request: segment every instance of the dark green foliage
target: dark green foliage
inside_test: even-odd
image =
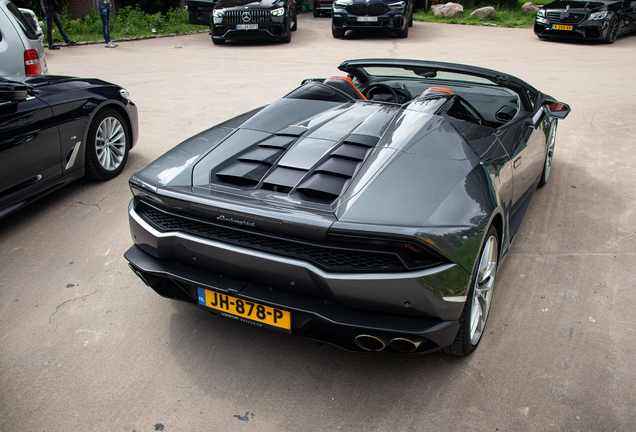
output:
[[[137,8],[148,14],[153,15],[159,13],[165,14],[171,9],[180,7],[180,0],[142,0],[138,1],[128,0],[119,0],[118,4],[123,8],[124,7],[129,6],[137,9]]]
[[[13,4],[14,4],[19,8],[24,8],[32,10],[38,17],[43,18],[43,14],[41,9],[40,0],[11,0]]]
[[[173,9],[164,14],[159,13],[147,15],[138,8],[127,6],[119,10],[119,14],[111,17],[110,23],[111,31],[111,38],[115,40],[129,38],[154,36],[164,34],[182,34],[201,30],[202,26],[190,25],[188,19],[188,13],[186,9]],[[72,39],[82,41],[103,41],[100,16],[95,12],[91,12],[80,19],[75,19],[68,13],[59,14],[67,35]],[[55,26],[53,32],[55,42],[63,42]],[[46,22],[42,23],[44,34],[46,34]]]

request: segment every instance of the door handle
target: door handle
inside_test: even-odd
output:
[[[514,168],[517,168],[520,164],[521,166],[522,160],[521,160],[522,158],[520,157],[516,159],[513,164]]]

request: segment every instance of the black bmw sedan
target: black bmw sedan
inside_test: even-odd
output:
[[[636,2],[625,0],[604,0],[594,1],[558,0],[542,7],[537,13],[534,29],[534,33],[540,38],[561,38],[598,40],[611,45],[618,36],[636,30]]]
[[[0,218],[45,195],[83,176],[98,180],[110,180],[123,171],[130,151],[138,139],[138,120],[137,107],[130,99],[128,91],[120,86],[97,79],[90,79],[61,76],[43,75],[31,78],[13,77],[0,77]]]
[[[300,5],[296,0],[265,0],[261,1],[247,0],[219,0],[213,10],[210,18],[211,36],[214,44],[223,44],[228,39],[251,39],[274,38],[283,43],[289,43],[291,39],[291,32],[297,30],[297,17]]]
[[[408,37],[408,30],[413,24],[413,4],[412,0],[403,0],[399,1],[391,0],[373,0],[369,1],[349,0],[336,0],[333,5],[332,24],[332,34],[334,38],[343,38],[347,30],[371,30],[384,29],[394,31],[397,37],[402,38]]]

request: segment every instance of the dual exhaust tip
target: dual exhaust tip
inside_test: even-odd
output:
[[[379,335],[361,334],[355,337],[355,343],[361,348],[367,351],[374,351],[376,352],[384,350],[388,346],[399,352],[414,352],[420,346],[423,341],[422,338],[415,336],[396,337],[390,338],[384,335]]]

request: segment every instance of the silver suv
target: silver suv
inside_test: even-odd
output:
[[[0,75],[4,76],[23,77],[37,76],[48,72],[43,45],[33,25],[10,0],[0,0]]]

